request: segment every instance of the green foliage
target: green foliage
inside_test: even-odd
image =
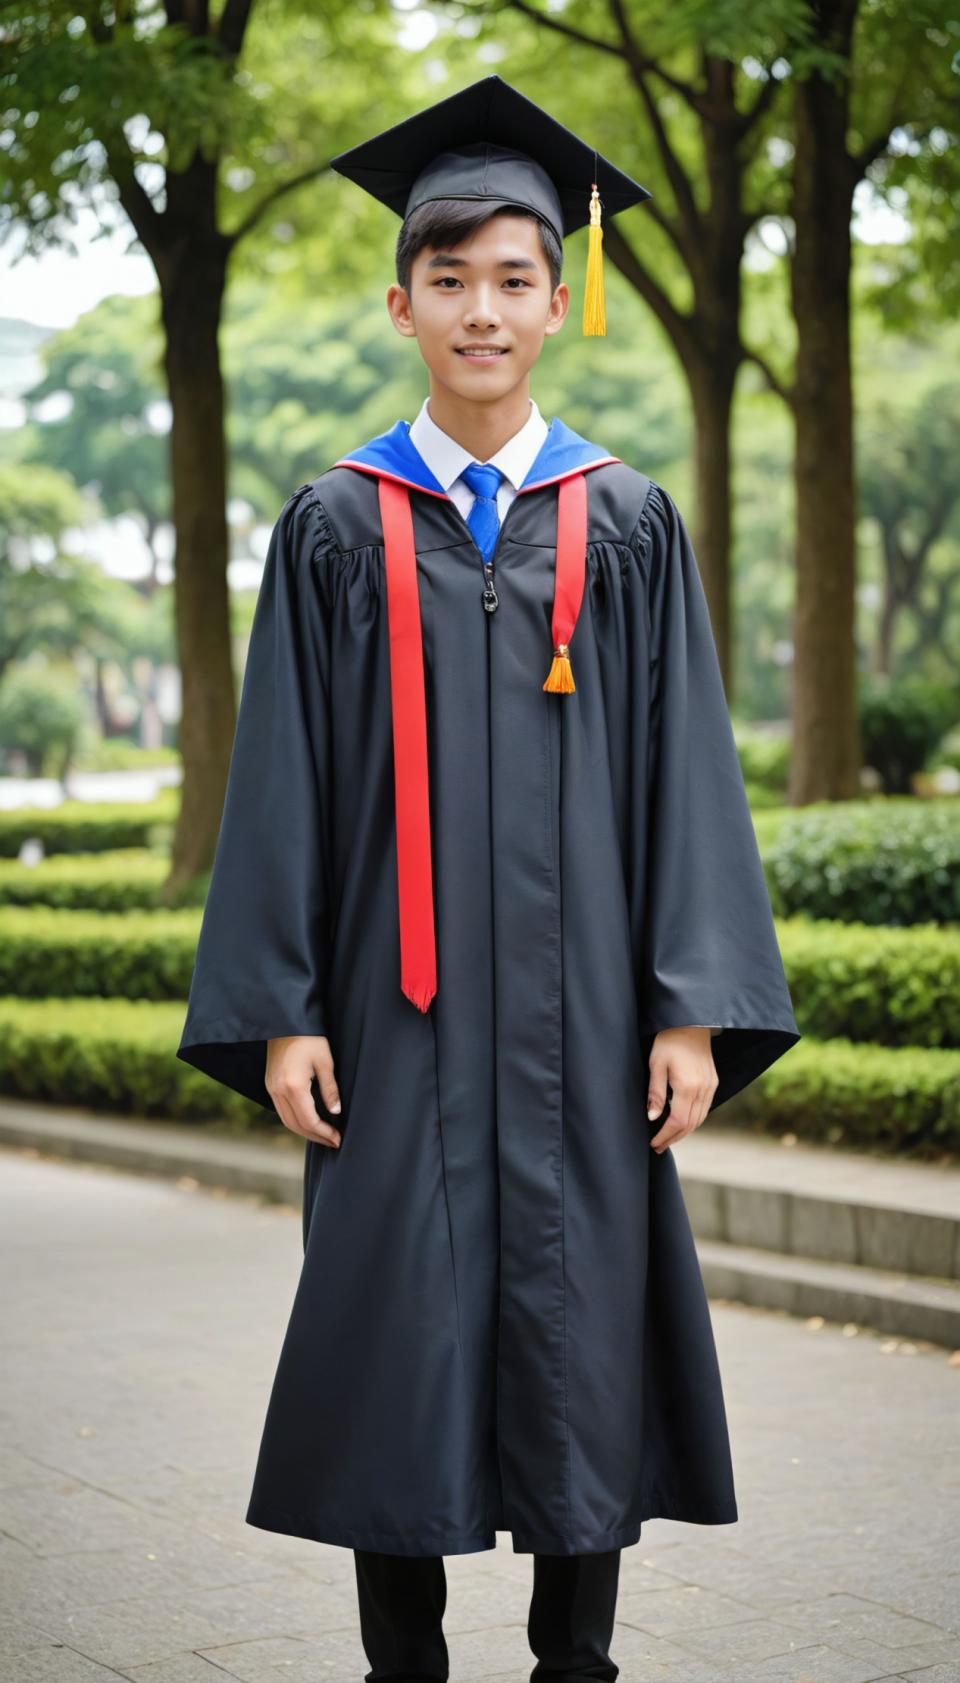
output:
[[[875,924],[901,925],[956,922],[960,917],[960,803],[953,799],[925,800],[878,797],[868,801],[818,805],[792,812],[780,823],[775,839],[761,851],[775,913]]]
[[[859,684],[859,710],[864,761],[879,773],[888,794],[910,794],[912,777],[922,769],[948,729],[960,720],[960,692],[955,685],[936,683],[913,677],[891,681],[876,677],[862,677]]]
[[[782,802],[787,792],[791,747],[789,735],[783,734],[773,735],[737,725],[735,729],[735,741],[745,781],[753,789],[762,789],[779,797]]]
[[[0,997],[0,1093],[21,1098],[87,1106],[120,1114],[176,1120],[226,1119],[242,1126],[277,1118],[175,1057],[185,1017],[184,1003],[68,997],[35,1001]]]
[[[82,314],[74,324],[52,334],[42,349],[42,376],[21,395],[29,417],[22,453],[25,460],[41,460],[73,478],[79,486],[96,485],[99,504],[107,518],[131,513],[141,521],[145,537],[171,515],[170,504],[167,396],[163,367],[163,340],[156,296],[130,297],[113,295]],[[57,405],[52,415],[45,413],[52,400]]]
[[[960,1154],[960,1049],[894,1048],[839,1039],[822,1042],[811,1038],[803,1039],[717,1114],[717,1121],[768,1133],[792,1132],[803,1139],[865,1150],[885,1156],[899,1155],[930,1159]]]
[[[147,847],[168,839],[177,815],[180,793],[178,789],[168,789],[150,802],[92,803],[69,799],[53,809],[20,807],[9,811],[0,811],[0,858],[17,858],[24,842],[38,838],[47,853],[83,853],[129,847]]]
[[[163,745],[147,748],[125,737],[99,738],[77,751],[74,761],[74,769],[89,772],[125,770],[141,771],[161,767],[180,767],[181,757],[178,748]]]
[[[25,755],[32,775],[64,777],[83,727],[85,710],[74,678],[54,671],[22,666],[8,671],[0,686],[0,751],[17,749]]]
[[[39,998],[51,995],[95,996],[159,1000],[187,998],[200,924],[200,910],[191,906],[171,910],[116,913],[0,905],[0,994]]]
[[[796,809],[783,805],[754,810],[751,802],[751,813],[761,855],[771,846],[785,823],[789,822],[795,815]]]
[[[777,920],[777,936],[800,1030],[818,1039],[839,1038],[897,1046],[960,1047],[960,929],[929,924],[900,928],[799,918]]]
[[[166,909],[160,899],[160,891],[170,869],[166,850],[149,851],[139,846],[96,853],[55,853],[31,866],[13,859],[0,859],[0,906],[45,906],[62,910],[86,910],[104,912],[122,912],[138,909]],[[203,906],[209,872],[192,884],[188,904]]]
[[[960,727],[947,732],[928,762],[928,770],[948,768],[960,772]]]

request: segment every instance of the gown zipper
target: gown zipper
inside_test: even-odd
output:
[[[462,525],[469,539],[480,557],[484,575],[484,584],[481,596],[482,605],[488,614],[492,614],[499,605],[499,597],[495,589],[494,576],[494,564],[506,524],[521,492],[519,490],[511,502],[499,526],[496,543],[489,561],[485,560],[463,515],[452,497],[446,496],[453,512]]]

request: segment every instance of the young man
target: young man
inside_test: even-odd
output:
[[[694,552],[673,499],[645,474],[536,408],[528,381],[545,337],[562,329],[570,296],[559,278],[563,237],[593,220],[591,262],[598,260],[597,200],[613,213],[650,196],[497,76],[488,77],[333,162],[404,218],[387,305],[396,330],[417,340],[430,385],[419,415],[354,449],[289,498],[273,532],[251,637],[223,818],[179,1056],[267,1107],[305,1141],[302,1272],[272,1390],[248,1512],[250,1524],[353,1549],[369,1683],[446,1679],[443,1555],[494,1548],[498,1530],[535,1558],[529,1632],[537,1680],[608,1679],[620,1552],[653,1516],[714,1525],[737,1519],[726,1419],[710,1315],[671,1147],[798,1040]],[[588,326],[602,323],[595,266]]]

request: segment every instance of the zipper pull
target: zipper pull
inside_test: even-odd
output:
[[[491,613],[495,611],[499,603],[499,599],[493,583],[493,571],[489,563],[483,562],[485,581],[481,599],[486,612]]]

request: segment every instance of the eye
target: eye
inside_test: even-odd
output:
[[[517,276],[509,278],[508,284],[512,281],[516,281],[519,287],[524,288],[529,287],[529,283],[521,277]]]
[[[433,284],[439,287],[445,286],[445,282],[450,281],[455,285],[459,285],[460,284],[456,277],[450,276],[442,277]]]

